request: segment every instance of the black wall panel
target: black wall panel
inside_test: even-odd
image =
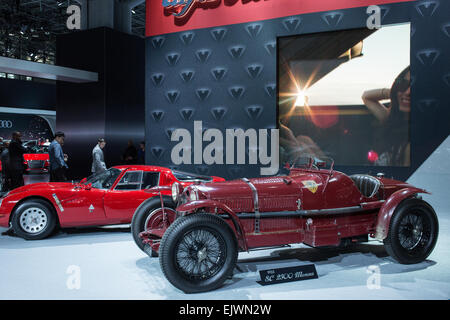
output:
[[[32,81],[9,79],[0,79],[0,107],[12,107],[33,109],[54,110],[56,109],[56,85],[53,83],[44,83]]]
[[[107,28],[99,28],[60,36],[57,40],[57,65],[82,69],[99,73],[99,81],[95,83],[76,84],[64,82],[57,82],[57,130],[65,132],[66,136],[64,151],[69,155],[70,176],[78,178],[90,174],[92,159],[91,153],[99,137],[103,137],[108,141],[104,150],[107,166],[121,164],[121,156],[128,139],[133,139],[136,143],[144,138],[144,88],[143,84],[144,56],[144,39],[120,33]]]
[[[230,128],[276,128],[276,45],[277,37],[300,34],[365,27],[367,18],[366,7],[329,12],[321,12],[262,21],[195,30],[151,37],[146,39],[146,150],[146,163],[173,167],[170,155],[175,142],[170,142],[170,133],[177,128],[187,128],[192,132],[193,120],[202,120],[204,127],[221,129]],[[450,113],[449,99],[450,79],[450,30],[450,1],[427,0],[414,2],[382,5],[382,25],[411,21],[411,52],[412,94],[411,134],[412,164],[410,168],[378,167],[336,167],[348,173],[383,171],[398,178],[406,179],[449,133]],[[230,178],[259,175],[259,165],[179,165],[180,169]]]

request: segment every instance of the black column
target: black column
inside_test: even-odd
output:
[[[144,39],[118,32],[108,28],[99,28],[64,35],[57,38],[57,54],[56,61],[57,65],[97,72],[99,76],[99,82],[79,84],[63,82],[57,82],[57,109],[56,130],[65,132],[66,138],[64,150],[69,156],[70,178],[79,178],[90,174],[92,159],[91,152],[99,137],[104,137],[107,142],[105,149],[105,158],[108,167],[121,163],[121,156],[129,139],[133,140],[136,146],[144,137]]]

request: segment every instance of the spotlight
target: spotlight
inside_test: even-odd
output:
[[[299,90],[297,94],[297,97],[295,102],[295,106],[298,107],[302,107],[306,105],[308,100],[307,96],[306,96],[304,91]]]
[[[133,10],[131,10],[132,14],[136,14],[135,10],[131,9]]]

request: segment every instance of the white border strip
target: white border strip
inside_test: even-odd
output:
[[[0,112],[5,113],[27,114],[44,115],[49,115],[56,116],[56,111],[51,110],[35,109],[18,108],[6,107],[1,107],[0,105]]]

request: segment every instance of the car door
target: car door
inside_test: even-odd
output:
[[[61,223],[64,227],[75,226],[79,226],[100,225],[109,223],[106,216],[104,208],[104,196],[114,184],[121,174],[121,170],[114,168],[110,168],[105,172],[89,177],[86,182],[78,185],[74,185],[71,191],[71,196],[67,197],[57,192],[52,195],[57,205],[60,204],[61,216]]]
[[[63,200],[59,200],[61,205],[60,209],[63,209],[61,215],[64,221],[64,226],[84,226],[100,224],[104,224],[106,217],[103,204],[103,200],[106,190],[89,187],[82,187],[74,190],[72,197]],[[53,196],[55,200],[58,204],[57,197],[56,192]]]
[[[145,200],[152,195],[144,190],[159,185],[160,173],[156,171],[127,170],[122,177],[113,190],[108,191],[105,195],[104,200],[105,211],[108,218],[109,219],[118,223],[130,223],[133,215],[138,206]]]

